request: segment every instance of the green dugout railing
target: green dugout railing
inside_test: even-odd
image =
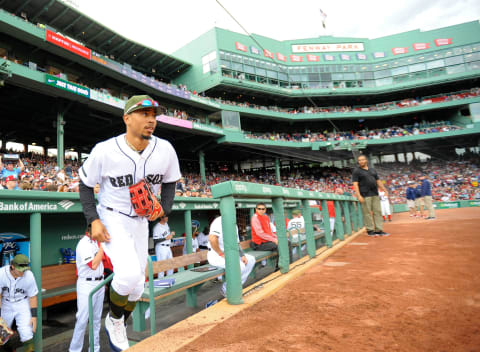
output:
[[[230,181],[212,186],[212,193],[215,198],[220,199],[220,211],[222,218],[222,225],[224,237],[224,249],[226,265],[227,295],[228,304],[243,304],[240,270],[240,261],[236,233],[236,198],[256,198],[271,201],[277,230],[279,259],[279,268],[282,273],[288,273],[290,263],[287,234],[284,219],[284,202],[289,201],[301,201],[302,211],[305,221],[305,229],[307,252],[311,259],[315,256],[315,245],[312,221],[310,200],[317,200],[321,201],[323,223],[327,247],[332,247],[332,241],[327,201],[333,201],[336,210],[337,236],[341,241],[344,237],[345,231],[349,234],[363,227],[363,221],[361,209],[355,197],[301,190],[251,183]],[[343,209],[344,221],[341,220],[342,216]]]
[[[37,296],[38,307],[42,307],[42,215],[55,214],[78,214],[80,223],[83,219],[81,206],[78,193],[51,192],[37,191],[22,191],[0,190],[0,215],[7,219],[14,215],[22,214],[29,219],[25,222],[29,225],[31,269],[39,289]],[[220,203],[218,199],[176,197],[172,210],[176,212],[182,212],[185,225],[187,253],[192,253],[192,229],[191,225],[192,211],[199,211],[218,210]],[[41,352],[43,348],[43,318],[42,309],[38,309],[37,330],[34,337],[35,351]],[[238,203],[239,208],[252,209],[255,205],[255,199],[247,199]],[[298,206],[297,202],[291,201],[287,205],[290,209]],[[2,231],[8,230],[11,225],[3,223]],[[45,246],[52,245],[47,240]],[[22,217],[21,222],[25,221]]]

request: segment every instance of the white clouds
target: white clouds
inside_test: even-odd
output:
[[[219,0],[250,33],[255,33],[280,40],[317,37],[321,35],[331,35],[348,37],[373,38],[418,29],[427,30],[480,19],[480,0],[405,0],[401,1],[383,0],[365,0],[361,1],[341,0],[316,1],[312,0],[242,0]],[[77,0],[80,11],[126,37],[166,53],[171,53],[215,26],[239,32],[244,32],[214,0],[181,0],[171,1],[137,0]],[[327,31],[322,28],[321,23],[320,8],[327,14]]]

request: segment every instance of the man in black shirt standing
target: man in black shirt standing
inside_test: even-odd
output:
[[[382,182],[380,180],[375,170],[368,166],[368,160],[364,155],[360,155],[357,160],[358,162],[358,167],[354,169],[352,176],[352,181],[357,198],[361,204],[364,222],[368,236],[376,237],[377,236],[388,236],[388,233],[383,232],[383,218],[382,218],[380,201],[378,192],[378,188],[384,191],[386,196],[388,197],[388,193]]]

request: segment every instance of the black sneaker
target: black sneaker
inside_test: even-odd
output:
[[[373,233],[376,234],[378,236],[383,236],[385,237],[390,235],[390,234],[383,231],[378,231]]]
[[[435,217],[427,217],[426,220],[435,220]]]
[[[377,237],[378,235],[373,231],[367,231],[367,235],[370,237]]]

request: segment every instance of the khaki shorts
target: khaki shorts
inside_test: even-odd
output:
[[[407,203],[408,208],[415,208],[415,201],[413,200],[409,200],[408,198]]]
[[[415,201],[415,203],[418,208],[418,206],[422,206],[426,205],[424,203],[424,199],[422,196],[421,198],[417,198]]]

